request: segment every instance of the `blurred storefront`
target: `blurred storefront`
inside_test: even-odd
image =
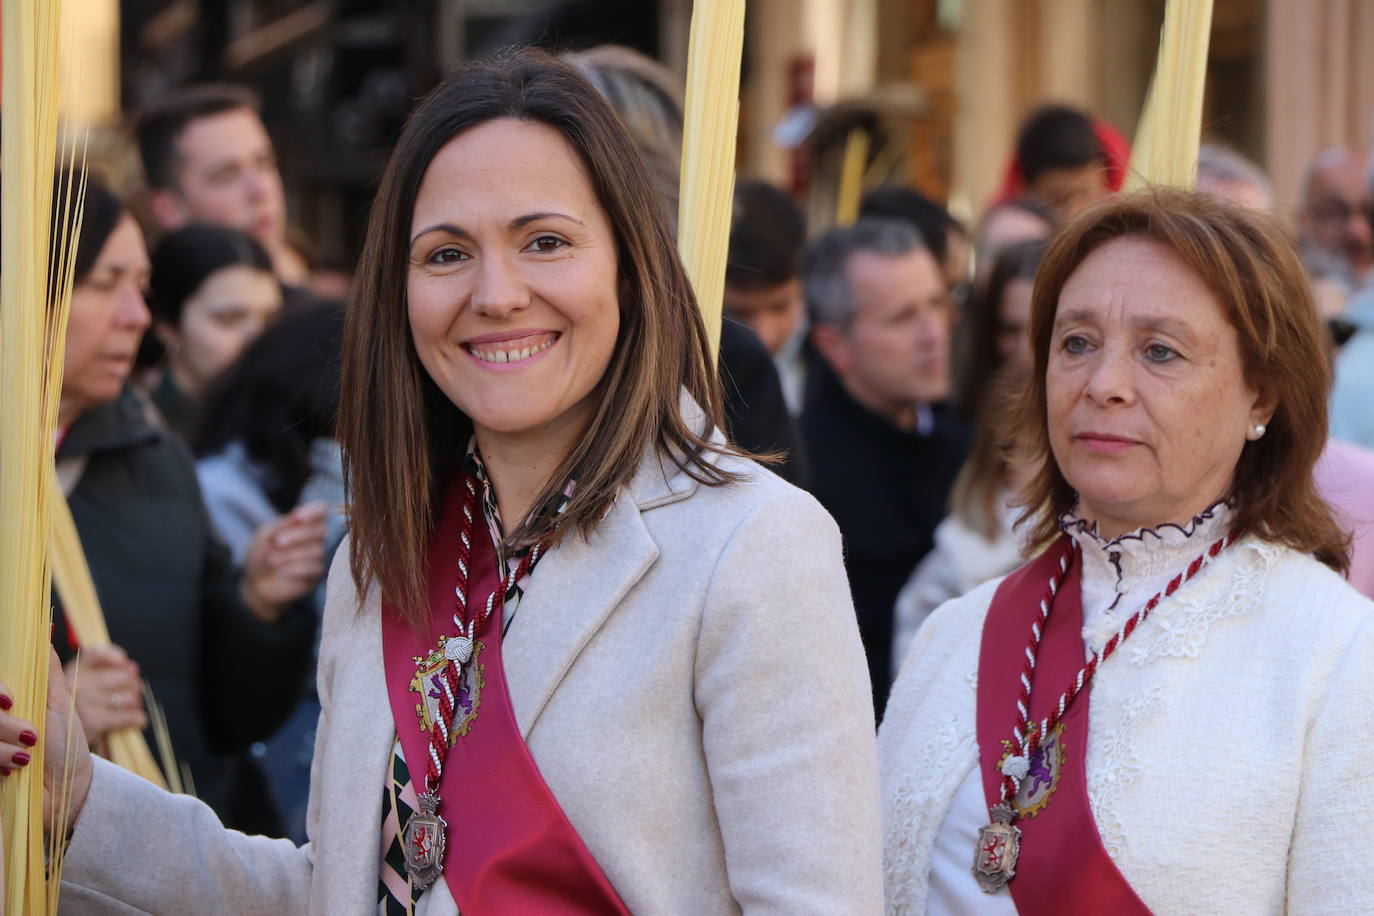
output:
[[[383,165],[411,104],[435,85],[452,62],[513,44],[533,43],[555,48],[578,48],[615,40],[683,68],[691,6],[688,0],[450,0],[69,0],[70,18],[85,25],[82,39],[68,42],[69,54],[80,62],[65,108],[75,122],[100,126],[181,84],[198,81],[229,81],[252,87],[262,99],[263,117],[274,138],[288,193],[290,214],[311,254],[324,265],[352,260],[361,244],[368,207]]]
[[[977,214],[1001,181],[1017,125],[1026,112],[1043,101],[1065,101],[1085,107],[1131,136],[1152,70],[1165,0],[749,0],[742,78],[741,170],[785,183],[831,207],[845,148],[856,128],[865,133],[864,179],[871,184],[889,178],[914,184],[965,217]],[[356,254],[375,181],[408,107],[457,59],[522,41],[569,49],[615,40],[655,56],[680,73],[684,70],[692,0],[122,0],[70,0],[69,54],[81,64],[67,86],[69,111],[79,123],[107,123],[172,86],[204,78],[245,83],[263,95],[265,120],[278,141],[293,217],[326,261]],[[1374,5],[1368,0],[1215,0],[1204,133],[1262,162],[1273,174],[1281,213],[1292,212],[1306,163],[1317,150],[1330,144],[1368,145],[1374,125]]]
[[[769,141],[768,129],[806,92],[788,82],[801,63],[812,61],[816,76],[811,101],[822,106],[895,82],[915,85],[927,104],[900,129],[903,152],[894,172],[965,216],[979,212],[1001,182],[1018,123],[1031,108],[1049,100],[1080,105],[1132,136],[1154,64],[1165,0],[751,0],[745,111],[750,118],[744,167],[779,181],[793,180],[797,166]],[[1335,144],[1367,146],[1374,128],[1374,8],[1364,0],[1215,0],[1203,134],[1257,160],[1272,173],[1281,214],[1295,206],[1306,163],[1318,149]]]

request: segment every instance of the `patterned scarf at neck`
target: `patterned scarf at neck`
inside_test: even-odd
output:
[[[528,544],[513,547],[507,543],[494,489],[491,483],[474,438],[469,441],[465,462],[466,469],[477,479],[486,525],[497,554],[499,566],[511,575],[533,546]],[[560,515],[564,512],[576,488],[576,483],[570,480],[555,496],[539,510],[539,514],[551,517]],[[505,596],[505,615],[502,625],[503,636],[508,631],[517,611],[523,583],[512,580]]]

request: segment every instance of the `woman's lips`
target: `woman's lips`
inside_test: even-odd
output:
[[[1136,440],[1105,433],[1091,432],[1085,432],[1075,436],[1076,440],[1092,451],[1107,454],[1118,453],[1142,444]]]
[[[474,361],[488,368],[507,367],[526,364],[543,354],[558,341],[561,335],[556,332],[537,331],[486,335],[464,343],[462,347]]]

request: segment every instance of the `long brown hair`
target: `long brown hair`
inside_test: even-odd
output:
[[[1030,239],[1009,245],[996,253],[986,280],[974,288],[969,304],[960,319],[959,338],[960,359],[955,389],[957,403],[967,416],[976,418],[982,410],[988,384],[1004,363],[999,343],[1002,326],[1002,301],[1010,284],[1018,280],[1033,281],[1040,263],[1049,244],[1048,239]]]
[[[952,515],[990,542],[996,539],[1003,524],[998,503],[1006,497],[1012,463],[1024,457],[1015,440],[1016,428],[1013,419],[1018,408],[1018,403],[1030,380],[1029,367],[1021,361],[1005,364],[991,373],[981,397],[978,411],[973,414],[974,432],[968,455],[955,480],[950,493],[950,510]]]
[[[1229,497],[1233,505],[1232,532],[1238,537],[1253,535],[1310,555],[1340,572],[1348,567],[1349,536],[1342,531],[1316,489],[1312,472],[1328,438],[1327,404],[1331,375],[1313,296],[1297,253],[1281,227],[1271,218],[1204,195],[1165,189],[1154,189],[1113,198],[1084,212],[1055,239],[1039,268],[1032,300],[1031,337],[1034,377],[1020,403],[1018,422],[1026,446],[1045,460],[1023,497],[1031,543],[1045,543],[1057,535],[1059,517],[1073,508],[1077,496],[1053,459],[1047,427],[1047,368],[1058,301],[1065,283],[1092,251],[1117,238],[1140,237],[1165,246],[1211,288],[1237,331],[1246,384],[1273,398],[1276,407],[1263,438],[1246,443],[1237,464]]]
[[[502,118],[543,124],[558,131],[579,155],[618,239],[621,326],[609,366],[594,392],[596,405],[587,430],[562,461],[533,505],[549,505],[566,480],[578,481],[572,499],[556,518],[537,512],[508,534],[510,543],[556,542],[573,529],[587,534],[608,511],[617,489],[629,482],[650,447],[702,484],[717,485],[737,478],[713,464],[711,453],[735,451],[709,442],[712,428],[722,428],[720,393],[697,304],[645,166],[619,119],[595,89],[571,68],[541,51],[517,50],[462,66],[426,97],[407,120],[375,199],[347,318],[343,353],[339,434],[351,504],[350,570],[361,594],[375,581],[386,598],[417,626],[426,618],[426,547],[441,489],[459,462],[472,429],[472,421],[444,396],[421,366],[409,332],[406,311],[407,238],[419,185],[432,159],[445,144],[467,129]],[[678,399],[684,389],[706,413],[699,421],[682,416]]]

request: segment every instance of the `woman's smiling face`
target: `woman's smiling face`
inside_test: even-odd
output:
[[[471,419],[477,431],[515,437],[552,435],[556,442],[584,425],[592,412],[592,394],[608,366],[619,332],[617,240],[579,156],[559,132],[542,124],[503,118],[469,129],[443,145],[423,175],[412,216],[407,276],[407,308],[413,343],[423,367],[446,396]]]
[[[1107,243],[1090,254],[1065,282],[1057,304],[1046,377],[1050,445],[1062,475],[1080,496],[1079,514],[1100,524],[1103,534],[1112,536],[1146,525],[1186,521],[1228,493],[1245,441],[1257,438],[1256,425],[1267,423],[1273,411],[1269,401],[1246,384],[1238,335],[1209,286],[1166,247],[1144,238],[1127,236]]]

